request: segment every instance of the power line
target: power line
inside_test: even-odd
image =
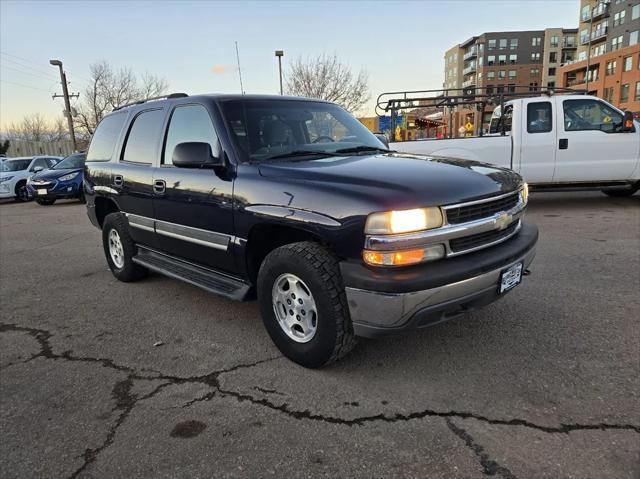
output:
[[[54,80],[49,77],[46,77],[42,75],[29,72],[20,70],[7,65],[2,65],[1,68],[5,69],[9,69],[19,73],[32,76],[40,79],[45,80],[50,82]]]
[[[0,82],[8,84],[10,84],[26,88],[42,91],[49,93],[51,91],[36,87],[29,85],[13,82],[1,79],[0,78]]]
[[[42,75],[48,76],[52,78],[56,78],[50,73],[30,66],[17,61],[6,58],[1,58],[2,62],[9,62],[19,66],[33,71],[38,73]]]

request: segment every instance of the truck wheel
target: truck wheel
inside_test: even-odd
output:
[[[133,262],[132,259],[136,252],[135,244],[129,234],[126,219],[122,213],[116,212],[107,215],[104,220],[102,230],[103,246],[108,265],[114,276],[119,280],[125,282],[131,282],[145,277],[148,273],[147,269]]]
[[[40,205],[52,205],[55,203],[56,199],[37,198],[36,197],[36,202]]]
[[[602,192],[607,195],[611,197],[626,197],[631,196],[637,192],[640,188],[640,182],[630,185],[629,188],[623,189],[614,189],[616,188],[608,189],[603,189]]]
[[[24,202],[29,201],[29,196],[26,184],[26,181],[21,181],[16,184],[14,192],[15,192],[15,197],[17,201]]]
[[[327,249],[313,242],[300,242],[279,247],[267,255],[258,273],[258,296],[263,322],[272,340],[285,356],[304,367],[316,368],[337,360],[347,354],[355,346],[355,338],[337,260]]]

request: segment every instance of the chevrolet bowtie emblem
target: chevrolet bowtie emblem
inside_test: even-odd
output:
[[[501,231],[508,227],[512,221],[512,215],[511,215],[507,213],[501,213],[499,217],[494,220],[495,228],[500,231]]]

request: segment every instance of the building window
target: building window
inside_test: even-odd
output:
[[[548,68],[548,76],[555,76],[556,74],[556,67],[552,67]]]
[[[506,55],[500,55],[498,56],[499,64],[501,65],[505,65],[506,63]]]
[[[490,55],[486,58],[488,59],[487,64],[489,66],[491,66],[495,64],[495,55]]]
[[[504,85],[498,85],[497,88],[497,93],[499,94],[504,93]]]
[[[539,68],[531,68],[530,71],[530,75],[539,75],[540,71]]]
[[[553,35],[550,39],[550,46],[553,48],[558,47],[559,43],[559,39],[557,35]]]
[[[616,70],[616,66],[617,64],[616,60],[612,60],[614,61],[608,61],[606,64],[606,76],[609,76],[615,74]]]
[[[640,18],[640,3],[637,4],[632,7],[631,21],[632,20],[634,20]]]
[[[638,43],[639,31],[638,30],[630,32],[629,37],[629,47]]]
[[[631,56],[629,56],[624,58],[623,67],[623,71],[627,72],[632,70],[632,61],[633,57]]]
[[[532,39],[532,46],[536,47],[541,45],[541,38],[539,37],[535,37],[533,38]]]
[[[607,51],[607,45],[608,44],[604,43],[592,49],[592,57],[596,57],[605,54]]]
[[[509,56],[509,60],[510,64],[516,64],[517,62],[517,54],[512,54],[510,55]]]
[[[614,15],[614,21],[613,26],[615,27],[616,26],[623,25],[625,22],[626,10],[622,10]]]
[[[581,21],[589,21],[591,14],[591,6],[587,4],[588,5],[583,6],[582,10],[581,11]]]
[[[487,85],[486,90],[486,94],[489,95],[493,94],[494,89],[493,85]]]
[[[555,86],[555,81],[548,81],[547,83],[547,87],[550,88],[554,88]]]
[[[628,102],[629,98],[629,94],[630,86],[629,84],[622,84],[620,90],[620,103],[624,103]]]
[[[495,49],[496,47],[496,40],[494,39],[488,41],[488,49]]]
[[[516,70],[509,70],[508,74],[510,79],[512,79],[516,78]]]
[[[539,52],[537,53],[531,53],[531,60],[534,61],[539,61],[540,59],[540,54]]]
[[[605,89],[604,87],[603,97],[607,102],[611,102],[613,101],[614,87],[606,87]]]
[[[511,93],[515,93],[516,88],[515,84],[509,84],[508,87],[508,92]]]
[[[640,82],[636,82],[635,89],[635,101],[640,101]]]
[[[552,63],[557,63],[557,52],[550,52],[549,55],[549,62]]]
[[[533,82],[529,83],[529,90],[530,92],[535,91],[538,89],[538,83],[536,82]]]
[[[614,37],[612,40],[612,46],[611,51],[615,51],[621,48],[622,48],[623,38],[623,36],[621,35],[617,37]]]
[[[574,52],[570,51],[565,51],[563,52],[562,53],[562,64],[564,64],[573,61],[575,57],[574,56]]]
[[[495,77],[495,71],[488,71],[486,75],[487,79],[490,80],[494,79]]]
[[[498,78],[501,79],[505,79],[506,77],[506,71],[504,70],[500,70],[498,73]]]
[[[505,39],[500,39],[499,42],[499,49],[501,50],[505,50],[507,47],[507,40]]]
[[[516,38],[514,38],[510,40],[510,49],[512,50],[516,50],[518,47],[518,39]]]

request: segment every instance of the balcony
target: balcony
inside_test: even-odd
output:
[[[463,89],[464,88],[472,86],[475,86],[476,82],[474,77],[473,79],[468,80],[463,82],[462,85]]]
[[[562,48],[563,49],[576,49],[577,47],[577,45],[573,36],[571,41],[566,41],[569,39],[565,38],[563,39]]]
[[[604,26],[597,29],[591,32],[591,35],[587,34],[580,36],[580,44],[583,45],[588,44],[590,41],[592,44],[606,39],[608,31],[608,27]]]
[[[599,3],[592,11],[591,16],[591,20],[597,20],[602,18],[606,18],[610,16],[610,7],[608,3]]]
[[[464,54],[463,59],[464,60],[468,60],[477,56],[477,49],[474,45],[468,52]]]
[[[475,62],[463,69],[463,75],[471,74],[472,73],[476,72],[476,66]]]

